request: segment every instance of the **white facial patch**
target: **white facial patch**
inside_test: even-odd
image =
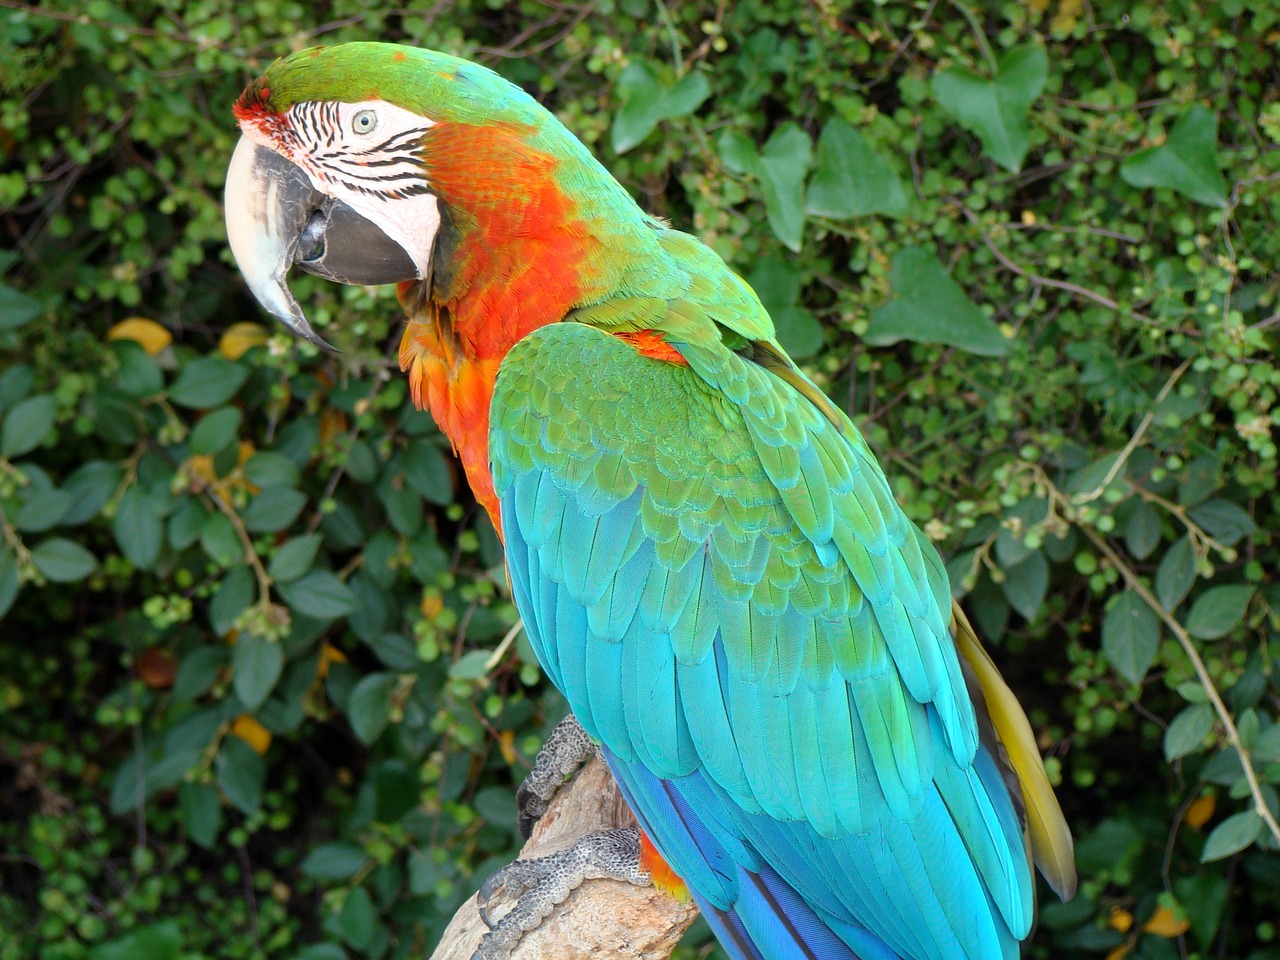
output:
[[[252,120],[240,123],[244,136],[287,157],[306,173],[315,189],[346,204],[377,225],[412,257],[421,277],[428,276],[433,245],[440,226],[438,199],[431,193],[422,161],[422,139],[435,122],[380,99],[355,103],[316,101],[297,103],[284,113],[283,121],[268,132]]]

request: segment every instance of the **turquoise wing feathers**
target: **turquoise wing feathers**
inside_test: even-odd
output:
[[[491,412],[490,452],[517,601],[539,657],[583,725],[616,759],[689,793],[707,789],[727,811],[711,829],[723,849],[743,869],[755,869],[772,824],[830,846],[830,857],[875,860],[874,876],[903,901],[899,920],[860,916],[857,894],[809,890],[806,901],[835,896],[855,923],[904,956],[916,956],[913,939],[925,928],[941,956],[1001,957],[1031,928],[1032,895],[1024,840],[1007,795],[980,739],[950,630],[951,598],[939,557],[896,504],[879,466],[851,423],[818,407],[783,377],[726,346],[735,329],[698,304],[680,300],[649,320],[688,361],[688,366],[645,357],[609,331],[573,321],[541,328],[515,346],[501,366]],[[716,871],[661,844],[661,813],[640,817],[684,880],[720,907],[734,896]],[[962,853],[964,864],[926,862],[949,845]],[[920,836],[933,831],[939,851],[919,850]],[[779,871],[792,889],[813,882]],[[767,320],[737,327],[764,334]]]

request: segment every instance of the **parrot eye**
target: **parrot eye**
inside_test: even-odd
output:
[[[366,135],[371,133],[376,129],[377,123],[377,118],[375,112],[369,109],[363,109],[353,115],[351,122],[351,128],[353,132],[359,135]]]

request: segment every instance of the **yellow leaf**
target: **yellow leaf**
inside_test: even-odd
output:
[[[264,754],[269,747],[272,739],[272,734],[258,721],[250,714],[241,714],[232,722],[231,733],[244,741],[257,753]]]
[[[1024,225],[1029,226],[1034,226],[1037,222],[1037,218],[1035,212],[1029,209],[1024,209],[1021,214],[1021,220]]]
[[[323,646],[317,669],[317,676],[321,679],[325,679],[331,663],[347,663],[348,659],[341,649],[327,643]]]
[[[1216,806],[1216,798],[1212,795],[1206,795],[1200,797],[1193,802],[1188,809],[1184,819],[1187,824],[1194,829],[1199,829],[1213,816]]]
[[[237,360],[250,349],[263,343],[268,339],[269,333],[266,328],[258,324],[250,322],[239,322],[232,325],[222,334],[218,346],[219,352],[228,359]]]
[[[498,744],[504,760],[509,766],[516,762],[517,756],[514,746],[514,731],[510,730],[504,730],[498,736]]]
[[[441,592],[435,588],[427,588],[423,592],[420,604],[421,613],[428,620],[433,620],[443,609],[443,600]]]
[[[1135,941],[1127,941],[1112,949],[1106,956],[1105,960],[1122,960],[1134,949]]]
[[[1185,917],[1181,917],[1168,907],[1161,905],[1143,927],[1144,932],[1171,939],[1179,936],[1187,931],[1191,925]]]
[[[114,325],[107,333],[107,340],[131,340],[141,345],[147,354],[154,357],[163,351],[172,341],[172,336],[168,330],[155,321],[142,317],[130,317]]]
[[[1133,915],[1127,910],[1118,906],[1113,906],[1110,910],[1107,923],[1110,928],[1122,933],[1127,933],[1131,928],[1133,924]]]

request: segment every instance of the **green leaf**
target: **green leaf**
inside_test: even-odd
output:
[[[1102,651],[1119,674],[1132,684],[1140,684],[1155,658],[1160,635],[1160,620],[1148,604],[1134,590],[1125,590],[1106,612],[1102,628]]]
[[[266,776],[266,764],[262,757],[240,738],[235,736],[223,737],[215,763],[216,778],[219,786],[231,804],[248,816],[254,816],[259,810]]]
[[[739,175],[755,175],[759,159],[758,151],[754,142],[740,131],[726,130],[717,141],[717,150],[720,160],[729,171]]]
[[[405,453],[401,465],[408,483],[417,493],[434,504],[445,506],[453,502],[453,481],[450,466],[441,450],[433,444],[420,439],[414,439]]]
[[[1161,526],[1159,512],[1147,501],[1138,499],[1125,525],[1125,538],[1127,550],[1137,559],[1144,560],[1150,556],[1160,542]]]
[[[200,538],[201,546],[207,556],[223,567],[228,567],[244,559],[245,555],[244,547],[231,520],[220,511],[208,515],[202,523]]]
[[[198,782],[189,782],[182,784],[179,793],[179,806],[188,837],[197,845],[206,849],[213,849],[221,825],[222,813],[221,802],[217,791],[211,784]]]
[[[83,464],[74,471],[62,485],[63,489],[72,495],[74,502],[62,522],[69,526],[82,524],[98,515],[117,489],[123,472],[119,465],[99,460],[94,460]]]
[[[164,524],[161,516],[163,509],[154,496],[135,484],[127,490],[121,499],[112,521],[113,532],[124,556],[139,570],[151,570],[158,560],[164,536]]]
[[[262,488],[277,486],[286,487],[296,486],[301,478],[299,467],[288,457],[276,451],[258,451],[251,456],[244,466],[244,475],[248,481]]]
[[[331,572],[324,570],[314,570],[293,583],[281,585],[280,592],[288,604],[298,612],[319,619],[330,619],[347,615],[355,609],[355,597],[350,588]]]
[[[1049,569],[1047,561],[1040,551],[1031,552],[1022,562],[1005,569],[1005,579],[1001,585],[1003,592],[1011,607],[1029,622],[1034,621],[1042,605],[1048,589]]]
[[[1127,159],[1120,167],[1121,178],[1135,187],[1163,187],[1171,189],[1196,202],[1221,208],[1227,204],[1229,189],[1216,152],[1218,117],[1204,106],[1197,104],[1190,107],[1173,125],[1164,144],[1139,151]]]
[[[70,583],[84,579],[97,568],[97,559],[91,552],[79,544],[64,538],[49,538],[42,541],[31,550],[31,557],[36,567],[48,580],[59,583]]]
[[[191,433],[190,442],[192,453],[199,455],[216,455],[236,441],[242,418],[242,412],[237,407],[225,407],[210,412],[201,418]]]
[[[19,568],[17,559],[7,544],[0,544],[0,621],[11,608],[20,590]]]
[[[39,446],[53,429],[56,421],[57,407],[53,394],[40,394],[22,401],[12,408],[4,419],[3,427],[0,431],[0,456],[11,459],[24,455]]]
[[[710,86],[705,77],[698,73],[688,74],[672,85],[663,84],[652,67],[647,63],[636,61],[628,65],[617,78],[616,91],[622,105],[614,116],[611,134],[612,148],[618,153],[626,152],[647,138],[662,120],[671,119],[692,114],[710,96]]]
[[[21,504],[12,519],[13,527],[22,532],[44,532],[61,523],[74,505],[74,497],[69,491],[50,488],[39,488],[31,487],[22,499]]]
[[[846,219],[877,213],[897,218],[905,217],[909,208],[908,198],[902,183],[889,163],[874,151],[859,132],[839,117],[835,117],[827,122],[819,137],[814,171],[809,183],[805,210],[811,215],[840,219]]]
[[[370,674],[361,679],[352,690],[346,709],[353,732],[364,744],[372,744],[381,734],[389,721],[391,706],[391,695],[398,678],[396,674],[384,672]]]
[[[1215,719],[1213,709],[1208,703],[1197,703],[1186,707],[1174,717],[1165,732],[1164,745],[1166,760],[1172,761],[1200,749],[1209,733],[1212,731]]]
[[[472,650],[462,655],[450,666],[449,675],[452,679],[467,680],[474,680],[482,678],[487,672],[487,664],[492,655],[492,651],[484,650]]]
[[[4,283],[0,283],[0,330],[13,330],[22,326],[41,315],[45,306],[38,300]]]
[[[1210,951],[1228,900],[1228,886],[1226,878],[1221,873],[1204,873],[1196,875],[1180,877],[1174,881],[1174,891],[1203,950]]]
[[[176,701],[189,701],[201,696],[209,690],[228,662],[229,654],[225,645],[199,647],[186,655],[180,661],[172,690],[172,695]]]
[[[1243,538],[1257,532],[1257,527],[1250,515],[1236,503],[1221,499],[1212,499],[1190,509],[1188,513],[1191,518],[1213,537],[1225,545],[1233,546]]]
[[[820,350],[824,343],[823,329],[810,311],[798,305],[801,289],[801,274],[791,259],[772,254],[759,260],[748,278],[748,282],[759,297],[775,324],[779,341],[793,358],[798,360],[812,356]]]
[[[896,253],[891,262],[890,281],[894,298],[873,311],[864,340],[879,347],[906,339],[917,342],[947,344],[979,355],[1002,356],[1008,352],[1009,342],[1001,333],[995,323],[974,305],[944,269],[932,252],[918,247],[908,247]]]
[[[988,80],[962,67],[950,67],[935,74],[932,84],[935,97],[944,110],[963,126],[978,136],[988,157],[1012,173],[1020,170],[1029,146],[1028,110],[1043,90],[1047,78],[1048,60],[1044,48],[1034,45],[1015,48],[1007,52],[998,63],[995,78]]]
[[[812,149],[809,135],[795,123],[789,122],[784,124],[773,133],[760,151],[759,170],[768,221],[775,234],[789,249],[798,252],[801,248],[805,218],[804,181],[811,162]]]
[[[162,371],[155,359],[148,354],[141,344],[131,340],[121,339],[110,342],[109,346],[116,357],[119,367],[114,380],[123,392],[133,397],[141,398],[155,395],[163,389],[164,380]]]
[[[184,366],[170,389],[169,398],[174,404],[195,409],[208,409],[226,404],[237,394],[249,374],[249,369],[218,356],[195,359]]]
[[[254,599],[254,579],[246,565],[241,565],[230,568],[223,578],[209,606],[210,625],[217,635],[225,636],[232,630],[236,621]]]
[[[293,523],[307,503],[307,497],[298,490],[285,487],[267,487],[252,498],[242,515],[246,528],[253,533],[274,533],[285,529]]]
[[[176,920],[166,920],[161,922],[137,929],[122,937],[96,946],[88,954],[89,960],[178,960],[182,950],[183,940],[179,924]]]
[[[1185,624],[1188,633],[1199,639],[1211,640],[1225,636],[1237,627],[1243,619],[1249,602],[1256,589],[1253,585],[1234,584],[1212,587],[1198,597],[1192,607]]]
[[[303,874],[314,879],[326,881],[343,881],[348,879],[364,866],[369,858],[363,848],[349,841],[339,841],[322,844],[312,849],[302,862],[300,868]]]
[[[281,676],[284,660],[283,650],[279,643],[266,640],[249,633],[242,632],[237,639],[232,655],[233,685],[236,695],[251,713],[263,704]]]
[[[364,887],[360,886],[351,891],[346,898],[337,920],[337,932],[350,946],[359,951],[364,951],[369,945],[377,925],[377,913],[371,897]]]
[[[1250,809],[1236,814],[1222,821],[1209,835],[1201,855],[1201,862],[1205,863],[1225,858],[1250,846],[1257,839],[1262,827],[1261,819],[1254,810]]]
[[[1197,575],[1196,557],[1194,547],[1189,536],[1183,536],[1164,555],[1157,570],[1154,584],[1156,595],[1166,610],[1173,611],[1182,603],[1193,585]]]
[[[312,567],[323,538],[320,534],[307,534],[290,539],[278,547],[269,564],[268,573],[276,583],[287,583],[298,579]]]

